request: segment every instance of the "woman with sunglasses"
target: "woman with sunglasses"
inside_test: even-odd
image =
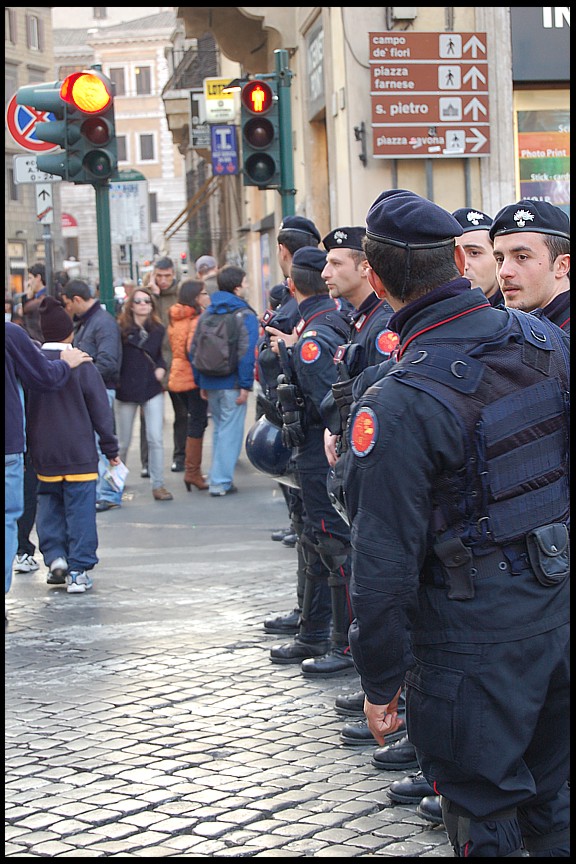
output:
[[[120,383],[116,393],[116,415],[120,457],[125,462],[132,437],[133,427],[137,409],[141,406],[144,412],[149,458],[149,469],[154,499],[160,501],[172,500],[173,496],[164,486],[164,453],[163,436],[164,414],[164,389],[162,383],[166,373],[166,365],[162,355],[162,345],[165,329],[157,312],[153,296],[149,289],[138,287],[125,300],[118,320],[122,339],[122,363],[120,373]]]

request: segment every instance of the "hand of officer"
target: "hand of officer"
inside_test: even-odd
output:
[[[67,348],[61,352],[60,359],[64,360],[71,368],[75,368],[85,362],[93,362],[92,356],[78,348]]]
[[[268,342],[273,353],[278,354],[278,339],[282,339],[285,343],[287,347],[290,347],[298,341],[298,337],[293,331],[291,334],[287,334],[280,330],[271,326],[267,326],[265,329],[268,336]]]
[[[366,697],[364,701],[364,713],[367,719],[368,726],[379,746],[385,746],[385,737],[396,731],[403,725],[404,721],[398,714],[398,702],[401,692],[401,687],[391,701],[386,705],[377,705],[369,702]]]
[[[292,412],[283,415],[284,419],[281,435],[284,446],[290,449],[302,445],[305,439],[305,435],[302,426],[300,416]]]
[[[338,439],[337,435],[331,433],[329,429],[324,429],[324,447],[326,458],[331,468],[336,464],[338,457],[336,451],[336,447]]]

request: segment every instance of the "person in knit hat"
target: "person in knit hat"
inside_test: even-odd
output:
[[[28,432],[32,463],[39,479],[36,527],[40,551],[49,570],[47,582],[52,585],[65,585],[68,593],[84,593],[93,586],[89,573],[97,563],[96,487],[98,476],[98,456],[95,433],[98,437],[102,451],[112,466],[119,464],[118,443],[114,430],[114,420],[103,379],[94,365],[86,363],[73,370],[65,387],[55,392],[29,391],[27,409]],[[41,350],[49,360],[58,359],[63,351],[70,348],[74,333],[73,322],[60,301],[48,294],[42,300],[39,307],[41,329],[44,341]]]

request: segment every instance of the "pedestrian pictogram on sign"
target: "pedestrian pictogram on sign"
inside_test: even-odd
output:
[[[6,122],[8,130],[16,143],[28,150],[41,153],[51,151],[58,148],[55,144],[38,140],[35,133],[36,122],[54,121],[56,119],[52,113],[17,104],[16,99],[17,94],[14,94],[7,106],[6,113]]]
[[[415,158],[490,155],[490,138],[486,33],[423,33],[388,31],[370,34],[370,59],[373,154],[376,158],[410,157]]]

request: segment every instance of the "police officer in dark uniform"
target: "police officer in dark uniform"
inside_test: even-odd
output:
[[[490,236],[493,242],[497,273],[506,306],[530,312],[541,308],[543,314],[566,333],[570,334],[570,225],[568,216],[559,208],[547,202],[523,199],[515,203],[502,208],[496,216],[490,230]],[[547,226],[561,224],[564,231],[552,230]],[[518,249],[518,244],[521,239],[522,249]]]
[[[491,217],[481,211],[474,208],[460,208],[451,213],[462,228],[463,234],[456,239],[456,244],[462,246],[465,253],[465,269],[464,276],[470,280],[472,287],[480,287],[493,307],[504,303],[504,299],[500,289],[497,277],[493,253],[493,247],[489,232],[493,221]]]
[[[278,384],[278,400],[283,419],[284,440],[292,445],[304,504],[301,543],[306,568],[303,604],[298,634],[292,642],[272,648],[270,655],[273,663],[301,663],[302,674],[321,677],[353,671],[353,663],[349,651],[347,631],[352,618],[348,587],[350,570],[348,527],[331,505],[326,486],[328,464],[324,450],[323,434],[326,423],[321,411],[322,400],[336,379],[335,352],[346,338],[349,328],[347,314],[336,308],[321,275],[326,263],[326,253],[318,249],[302,248],[294,253],[289,284],[297,301],[301,318],[296,327],[297,340],[288,355],[281,330],[268,326],[272,350],[278,350],[284,373]],[[307,659],[319,658],[309,672],[306,667]]]
[[[279,304],[276,310],[267,310],[261,320],[262,327],[271,326],[284,333],[289,340],[300,317],[297,302],[291,293],[286,281],[289,275],[293,254],[300,248],[317,247],[321,238],[319,231],[311,220],[301,216],[286,216],[280,225],[277,237],[279,265],[285,278]],[[272,423],[283,425],[277,409],[277,380],[282,371],[277,354],[270,350],[269,335],[265,329],[256,346],[256,361],[259,381],[262,391],[258,398],[260,412],[265,414]],[[298,559],[297,576],[297,606],[291,611],[265,620],[263,626],[266,633],[285,635],[295,635],[298,631],[305,581],[305,566],[300,543],[296,543]],[[294,535],[299,538],[303,529],[302,497],[299,489],[281,485],[281,489],[285,498]]]
[[[396,364],[352,405],[344,484],[353,548],[351,649],[366,697],[365,714],[378,743],[398,727],[397,699],[405,680],[407,728],[425,778],[441,796],[443,821],[457,857],[520,857],[524,847],[532,857],[569,857],[569,612],[568,339],[544,317],[490,305],[483,292],[461,277],[465,257],[454,241],[462,229],[450,213],[410,191],[389,190],[378,197],[368,212],[366,248],[372,286],[396,311],[389,324],[401,336]],[[511,216],[520,232],[494,255],[505,264],[508,256],[529,257],[532,238],[522,228],[569,240],[569,224],[566,213],[530,206]],[[494,239],[511,235],[499,234],[503,217],[494,219]],[[389,489],[403,489],[391,505]]]

